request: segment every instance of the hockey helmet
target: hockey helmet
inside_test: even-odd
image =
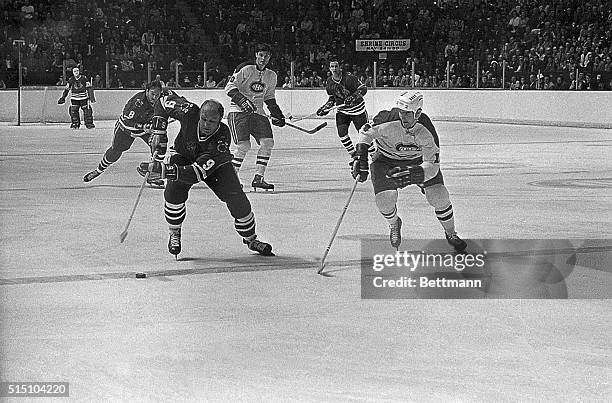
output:
[[[396,101],[396,107],[404,111],[411,112],[416,112],[422,109],[423,105],[423,96],[419,91],[413,92],[408,91],[401,94]]]

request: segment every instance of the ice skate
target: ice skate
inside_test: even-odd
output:
[[[456,252],[463,252],[467,247],[467,243],[463,240],[455,233],[451,235],[447,233],[445,233],[446,238],[448,243],[454,248]]]
[[[91,124],[86,124],[86,128],[88,129],[92,129],[96,127],[95,126],[92,122]]]
[[[80,125],[75,123],[71,124],[70,128],[73,129],[79,129],[80,127]]]
[[[402,221],[400,217],[398,215],[396,222],[392,224],[390,224],[390,242],[392,246],[393,247],[397,249],[398,249],[402,241],[401,232]]]
[[[262,255],[265,256],[275,256],[275,255],[272,251],[272,246],[269,244],[265,242],[260,241],[257,239],[250,240],[252,241],[243,240],[243,244],[244,243],[248,246],[250,250],[257,252]]]
[[[97,177],[103,173],[97,169],[94,170],[88,173],[83,177],[83,181],[85,182],[89,182],[96,178]]]
[[[252,186],[254,191],[258,190],[256,189],[258,188],[263,189],[267,191],[270,190],[274,191],[274,185],[269,183],[265,182],[263,176],[258,174],[256,174],[252,182]]]
[[[170,234],[168,244],[168,252],[175,256],[175,259],[178,260],[178,255],[181,251],[181,231],[180,227],[175,229],[170,229]]]

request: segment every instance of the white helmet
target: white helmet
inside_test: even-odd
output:
[[[423,96],[420,92],[416,91],[417,92],[405,92],[399,96],[396,102],[396,107],[402,110],[410,112],[411,111],[416,113],[418,110],[422,109],[423,105]]]

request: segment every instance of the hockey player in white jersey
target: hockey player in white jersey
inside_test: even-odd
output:
[[[439,142],[436,131],[429,117],[422,112],[423,96],[420,92],[405,92],[397,99],[395,107],[390,110],[383,110],[375,116],[372,123],[365,124],[360,130],[358,142],[352,168],[352,176],[363,183],[371,170],[376,204],[380,212],[390,225],[390,242],[393,247],[399,248],[401,241],[401,231],[402,221],[397,211],[398,190],[412,184],[419,186],[427,201],[434,209],[437,217],[444,230],[447,241],[458,252],[464,251],[468,245],[456,234],[452,204],[440,169]],[[372,142],[376,142],[376,151],[373,155],[371,167],[368,166],[368,148]]]
[[[237,68],[225,87],[225,92],[231,99],[228,117],[228,124],[235,146],[233,162],[234,167],[237,173],[251,147],[250,136],[254,137],[259,146],[256,162],[256,172],[251,186],[255,189],[274,190],[274,185],[264,181],[264,176],[274,145],[273,132],[267,115],[263,107],[264,103],[269,111],[273,125],[280,127],[285,126],[285,118],[275,99],[275,88],[277,84],[277,74],[267,67],[271,54],[270,46],[266,44],[261,44],[256,47],[255,61],[241,64]]]

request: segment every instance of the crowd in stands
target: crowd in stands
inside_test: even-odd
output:
[[[79,65],[103,87],[108,75],[111,87],[140,87],[147,78],[147,69],[151,69],[171,87],[222,87],[236,65],[253,57],[255,44],[262,41],[272,44],[274,53],[271,64],[279,76],[279,87],[323,87],[328,74],[327,61],[331,54],[343,59],[343,70],[357,76],[368,86],[389,87],[493,88],[520,89],[612,90],[612,2],[605,0],[527,0],[505,1],[465,0],[244,0],[99,0],[88,2],[70,0],[60,3],[49,0],[0,0],[3,29],[0,50],[4,60],[0,74],[16,70],[17,54],[13,39],[23,39],[22,62],[27,76],[39,71],[49,72],[54,85],[65,68]],[[410,38],[410,50],[402,52],[387,52],[387,58],[379,60],[379,52],[357,52],[354,43],[359,39],[393,39]],[[207,74],[201,74],[206,61]]]

